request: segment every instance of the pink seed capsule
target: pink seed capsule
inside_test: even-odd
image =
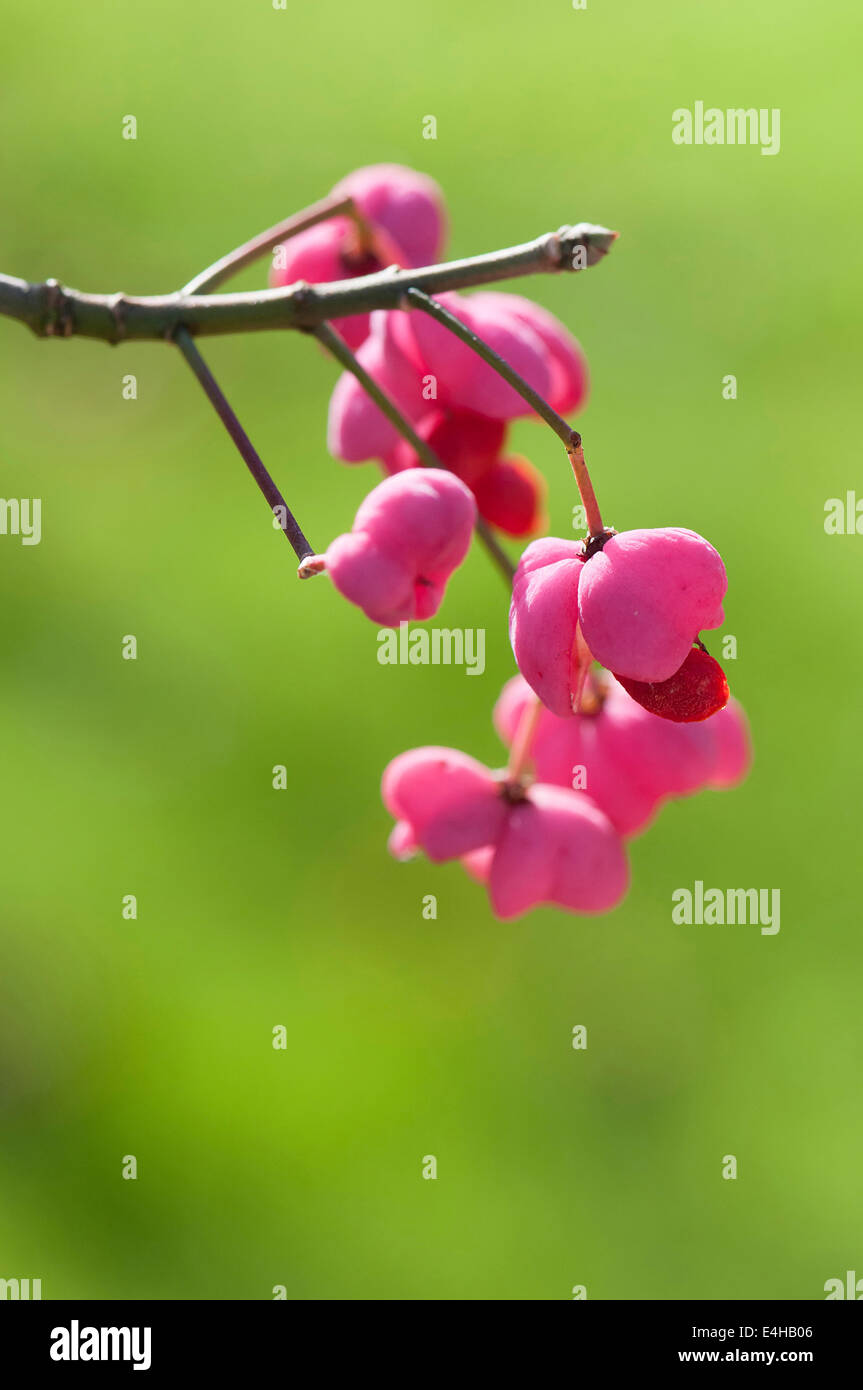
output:
[[[622,900],[628,885],[628,867],[622,841],[608,819],[589,798],[567,789],[536,783],[528,787],[518,786],[455,749],[429,747],[410,750],[396,757],[383,774],[382,793],[384,803],[397,821],[389,841],[392,852],[401,859],[420,847],[435,862],[459,858],[471,876],[487,884],[493,912],[501,919],[511,919],[542,903],[581,913],[605,912]]]
[[[438,469],[415,469],[387,478],[370,492],[358,509],[352,531],[335,539],[326,552],[326,569],[339,592],[381,626],[397,626],[401,621],[424,620],[434,615],[440,606],[448,578],[462,562],[469,548],[477,510],[470,490],[453,475]]]

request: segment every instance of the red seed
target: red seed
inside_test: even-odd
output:
[[[546,486],[544,477],[529,461],[518,455],[496,461],[472,487],[479,512],[484,519],[505,533],[515,537],[523,537],[542,529],[545,523],[545,504]]]
[[[503,445],[506,431],[505,422],[490,419],[471,411],[452,411],[434,410],[417,425],[417,432],[428,445],[443,465],[471,487],[496,460]],[[400,441],[395,451],[400,468],[419,466],[420,459],[407,441]]]
[[[719,663],[700,647],[693,647],[680,668],[673,676],[662,682],[640,682],[617,675],[616,679],[639,704],[652,713],[675,722],[697,722],[708,718],[724,707],[730,694],[726,677]]]

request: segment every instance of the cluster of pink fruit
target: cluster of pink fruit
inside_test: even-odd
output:
[[[623,897],[629,880],[624,840],[643,831],[664,801],[707,787],[729,787],[744,778],[751,756],[745,717],[730,696],[723,671],[701,643],[700,632],[722,625],[726,575],[720,555],[701,535],[678,527],[616,532],[597,524],[581,543],[548,537],[528,544],[514,573],[509,634],[520,673],[503,690],[493,714],[498,731],[511,750],[507,769],[496,773],[453,748],[425,747],[399,754],[384,772],[383,800],[396,821],[389,847],[401,859],[422,850],[435,862],[458,859],[473,876],[487,885],[493,911],[509,919],[542,902],[585,913],[607,911]],[[351,373],[339,380],[331,402],[329,434],[331,452],[348,463],[377,458],[389,475],[361,504],[351,533],[335,539],[322,560],[336,588],[382,627],[433,617],[441,604],[447,580],[466,555],[478,515],[516,536],[531,533],[540,517],[542,488],[530,464],[500,456],[507,420],[531,410],[509,383],[439,322],[396,309],[336,323],[363,363],[446,467],[427,469]],[[278,282],[345,278],[393,262],[411,267],[439,253],[444,219],[437,187],[424,177],[392,165],[355,172],[335,190],[352,196],[367,227],[365,246],[349,218],[323,224],[293,239]],[[585,397],[587,374],[581,350],[555,318],[517,295],[479,292],[466,301],[443,294],[443,302],[561,415],[575,409]]]
[[[480,516],[504,533],[519,537],[535,534],[544,527],[545,481],[527,459],[505,453],[507,421],[532,414],[531,407],[491,368],[441,326],[421,315],[395,310],[335,320],[334,325],[368,371],[391,398],[441,462],[472,491]],[[365,275],[392,263],[411,268],[437,260],[442,250],[446,226],[440,190],[431,179],[407,169],[384,165],[356,171],[334,187],[333,194],[352,198],[364,222],[365,246],[354,222],[341,216],[301,233],[284,245],[271,281],[278,286],[304,280],[313,283]],[[578,344],[553,315],[519,295],[481,291],[466,299],[453,292],[438,300],[485,341],[561,414],[572,413],[584,403],[588,386],[586,362]],[[350,373],[345,373],[336,387],[330,404],[328,442],[331,453],[347,464],[378,460],[389,474],[418,466],[420,459]]]

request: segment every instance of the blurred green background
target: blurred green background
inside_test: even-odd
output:
[[[580,426],[606,519],[619,527],[683,524],[721,548],[730,576],[726,628],[740,643],[729,677],[752,718],[758,761],[745,787],[672,805],[632,847],[633,885],[625,905],[602,920],[544,910],[502,926],[460,868],[391,862],[377,780],[390,756],[420,742],[448,743],[499,764],[490,706],[512,667],[501,578],[478,551],[450,587],[441,623],[488,629],[487,671],[379,666],[374,628],[323,580],[299,586],[288,549],[180,356],[165,346],[38,341],[16,323],[1,321],[2,496],[43,498],[42,545],[1,537],[2,720],[0,1277],[41,1277],[44,1297],[267,1299],[279,1283],[296,1299],[567,1299],[583,1283],[590,1298],[823,1298],[824,1280],[863,1267],[859,850],[861,538],[824,535],[824,501],[859,487],[859,364],[850,361],[861,258],[852,112],[859,99],[855,4],[692,3],[464,3],[271,6],[270,0],[61,5],[5,0],[0,269],[95,291],[167,292],[244,238],[320,196],[353,166],[394,159],[435,175],[449,200],[452,256],[494,249],[583,218],[620,228],[622,240],[596,271],[511,283],[558,313],[586,346],[594,383]],[[348,526],[375,470],[343,468],[326,455],[324,419],[335,370],[310,341],[288,333],[211,341],[207,359],[319,549]],[[674,146],[670,112],[694,104],[781,108],[781,151]],[[670,893],[692,883],[781,889],[782,928],[674,926]],[[570,535],[574,487],[553,435],[525,421],[514,438],[550,479],[552,530]],[[272,790],[272,767],[288,765],[290,790]],[[737,1155],[738,1181],[721,1180],[722,1155]],[[138,661],[121,660],[123,635],[137,635]],[[588,1027],[588,1050],[571,1050],[573,1025]],[[138,1157],[138,1181],[120,1177],[125,1154]],[[124,115],[137,116],[137,142],[120,138]],[[137,375],[138,400],[121,398],[124,374]],[[138,921],[120,916],[127,893],[138,895]],[[722,400],[725,374],[738,376],[738,400]],[[438,895],[438,920],[420,915],[426,893]],[[438,1181],[421,1179],[426,1154],[438,1157]],[[438,140],[421,138],[425,115],[437,116]]]

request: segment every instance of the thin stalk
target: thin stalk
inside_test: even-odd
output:
[[[573,443],[567,449],[578,489],[585,512],[589,538],[602,536],[605,532],[599,506],[585,461],[581,435],[573,430]]]
[[[298,524],[285,499],[272,478],[187,330],[181,327],[174,335],[175,341],[233,441],[300,561],[299,577],[305,578],[318,571],[313,567],[304,567],[303,563],[316,553]]]
[[[507,780],[512,783],[517,783],[522,779],[530,756],[532,745],[543,707],[538,697],[534,695],[521,713],[511,747],[507,770]]]
[[[328,197],[308,207],[255,236],[230,252],[196,275],[179,292],[184,295],[197,295],[213,289],[272,250],[278,245],[296,235],[338,215],[346,215],[360,221],[364,231],[365,223],[358,213],[351,197]]]
[[[409,304],[423,311],[451,332],[469,347],[511,385],[532,407],[536,412],[554,431],[568,449],[577,434],[562,416],[557,413],[541,395],[492,348],[459,319],[442,305],[425,293],[415,288],[406,290],[405,298]]]

